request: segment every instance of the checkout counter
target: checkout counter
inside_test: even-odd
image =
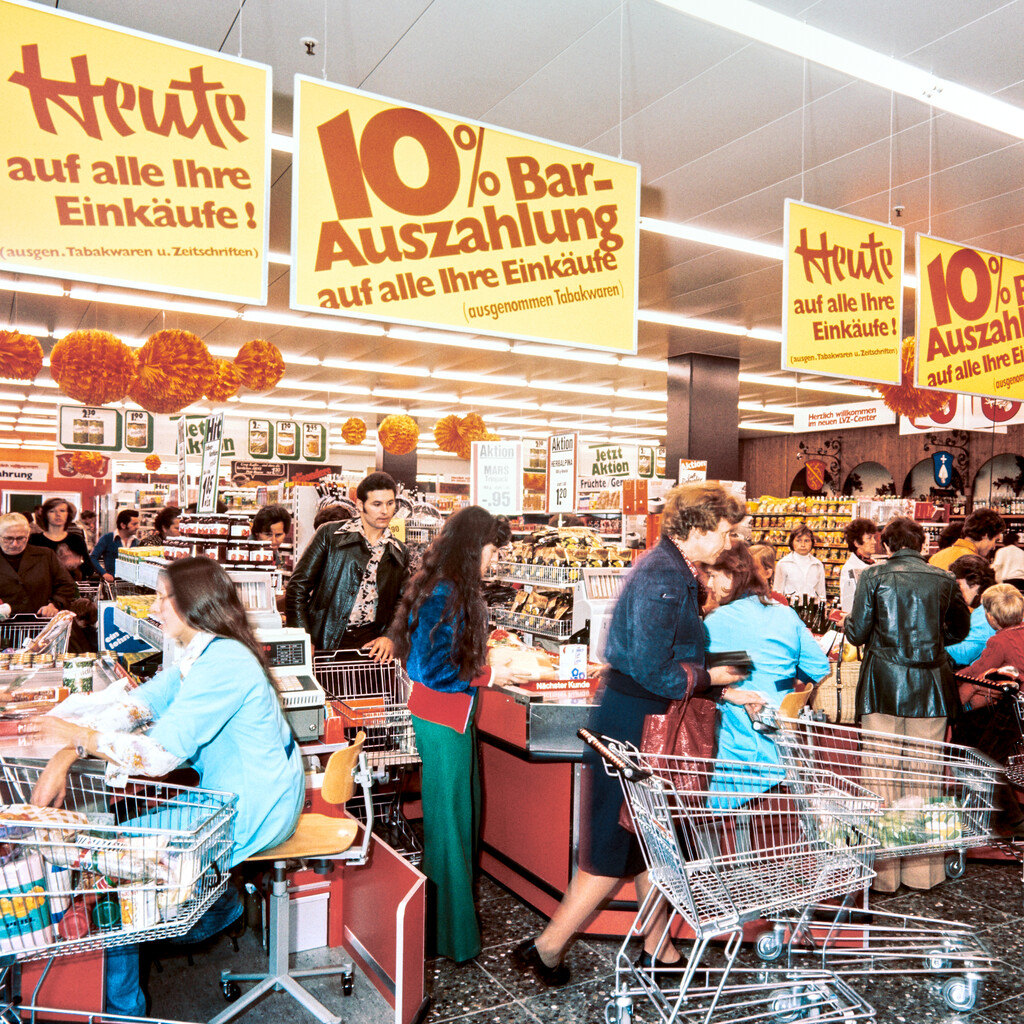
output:
[[[588,779],[583,764],[583,743],[575,733],[588,722],[599,682],[591,680],[581,689],[539,691],[512,685],[490,687],[480,691],[477,723],[483,802],[480,842],[481,869],[547,917],[557,908],[576,869],[580,840],[580,818],[583,789]],[[625,936],[636,914],[635,890],[629,881],[613,894],[612,900],[583,926],[585,934]]]

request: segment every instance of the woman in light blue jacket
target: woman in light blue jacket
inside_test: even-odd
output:
[[[710,570],[709,586],[719,600],[719,607],[705,619],[708,654],[729,651],[746,651],[753,665],[750,675],[733,687],[760,692],[766,703],[777,707],[783,697],[794,689],[798,679],[816,682],[829,673],[830,663],[794,610],[771,600],[767,588],[745,544],[737,543],[722,553]],[[720,703],[717,757],[723,760],[777,762],[778,757],[772,740],[754,731],[747,705]]]

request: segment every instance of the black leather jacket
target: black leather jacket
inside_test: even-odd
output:
[[[288,626],[304,628],[310,633],[314,647],[321,651],[337,648],[345,631],[371,553],[369,545],[361,532],[342,529],[344,523],[327,523],[319,529],[303,554],[288,583],[286,593],[286,620]],[[387,544],[377,571],[377,612],[374,624],[380,636],[389,626],[406,580],[408,561],[408,550],[399,541],[392,539]]]
[[[856,694],[857,715],[876,713],[906,718],[954,717],[960,704],[944,647],[963,639],[969,631],[970,613],[952,573],[928,564],[917,551],[905,549],[895,552],[886,562],[868,567],[859,578],[852,610],[845,623],[846,639],[853,644],[866,646]]]

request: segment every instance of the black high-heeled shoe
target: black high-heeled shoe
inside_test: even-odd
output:
[[[527,939],[514,949],[511,954],[512,959],[521,969],[530,971],[545,985],[549,987],[562,987],[570,981],[570,971],[564,963],[551,967],[544,963],[536,947],[535,940]]]
[[[682,958],[671,963],[658,959],[643,949],[634,964],[635,969],[651,972],[654,984],[661,988],[666,987],[670,988],[679,986],[683,964]]]

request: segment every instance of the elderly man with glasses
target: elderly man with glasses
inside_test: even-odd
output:
[[[48,548],[29,545],[30,525],[26,517],[18,513],[10,513],[0,517],[0,600],[10,605],[13,614],[33,614],[51,619],[59,610],[69,608],[78,595],[74,582],[53,551]]]

